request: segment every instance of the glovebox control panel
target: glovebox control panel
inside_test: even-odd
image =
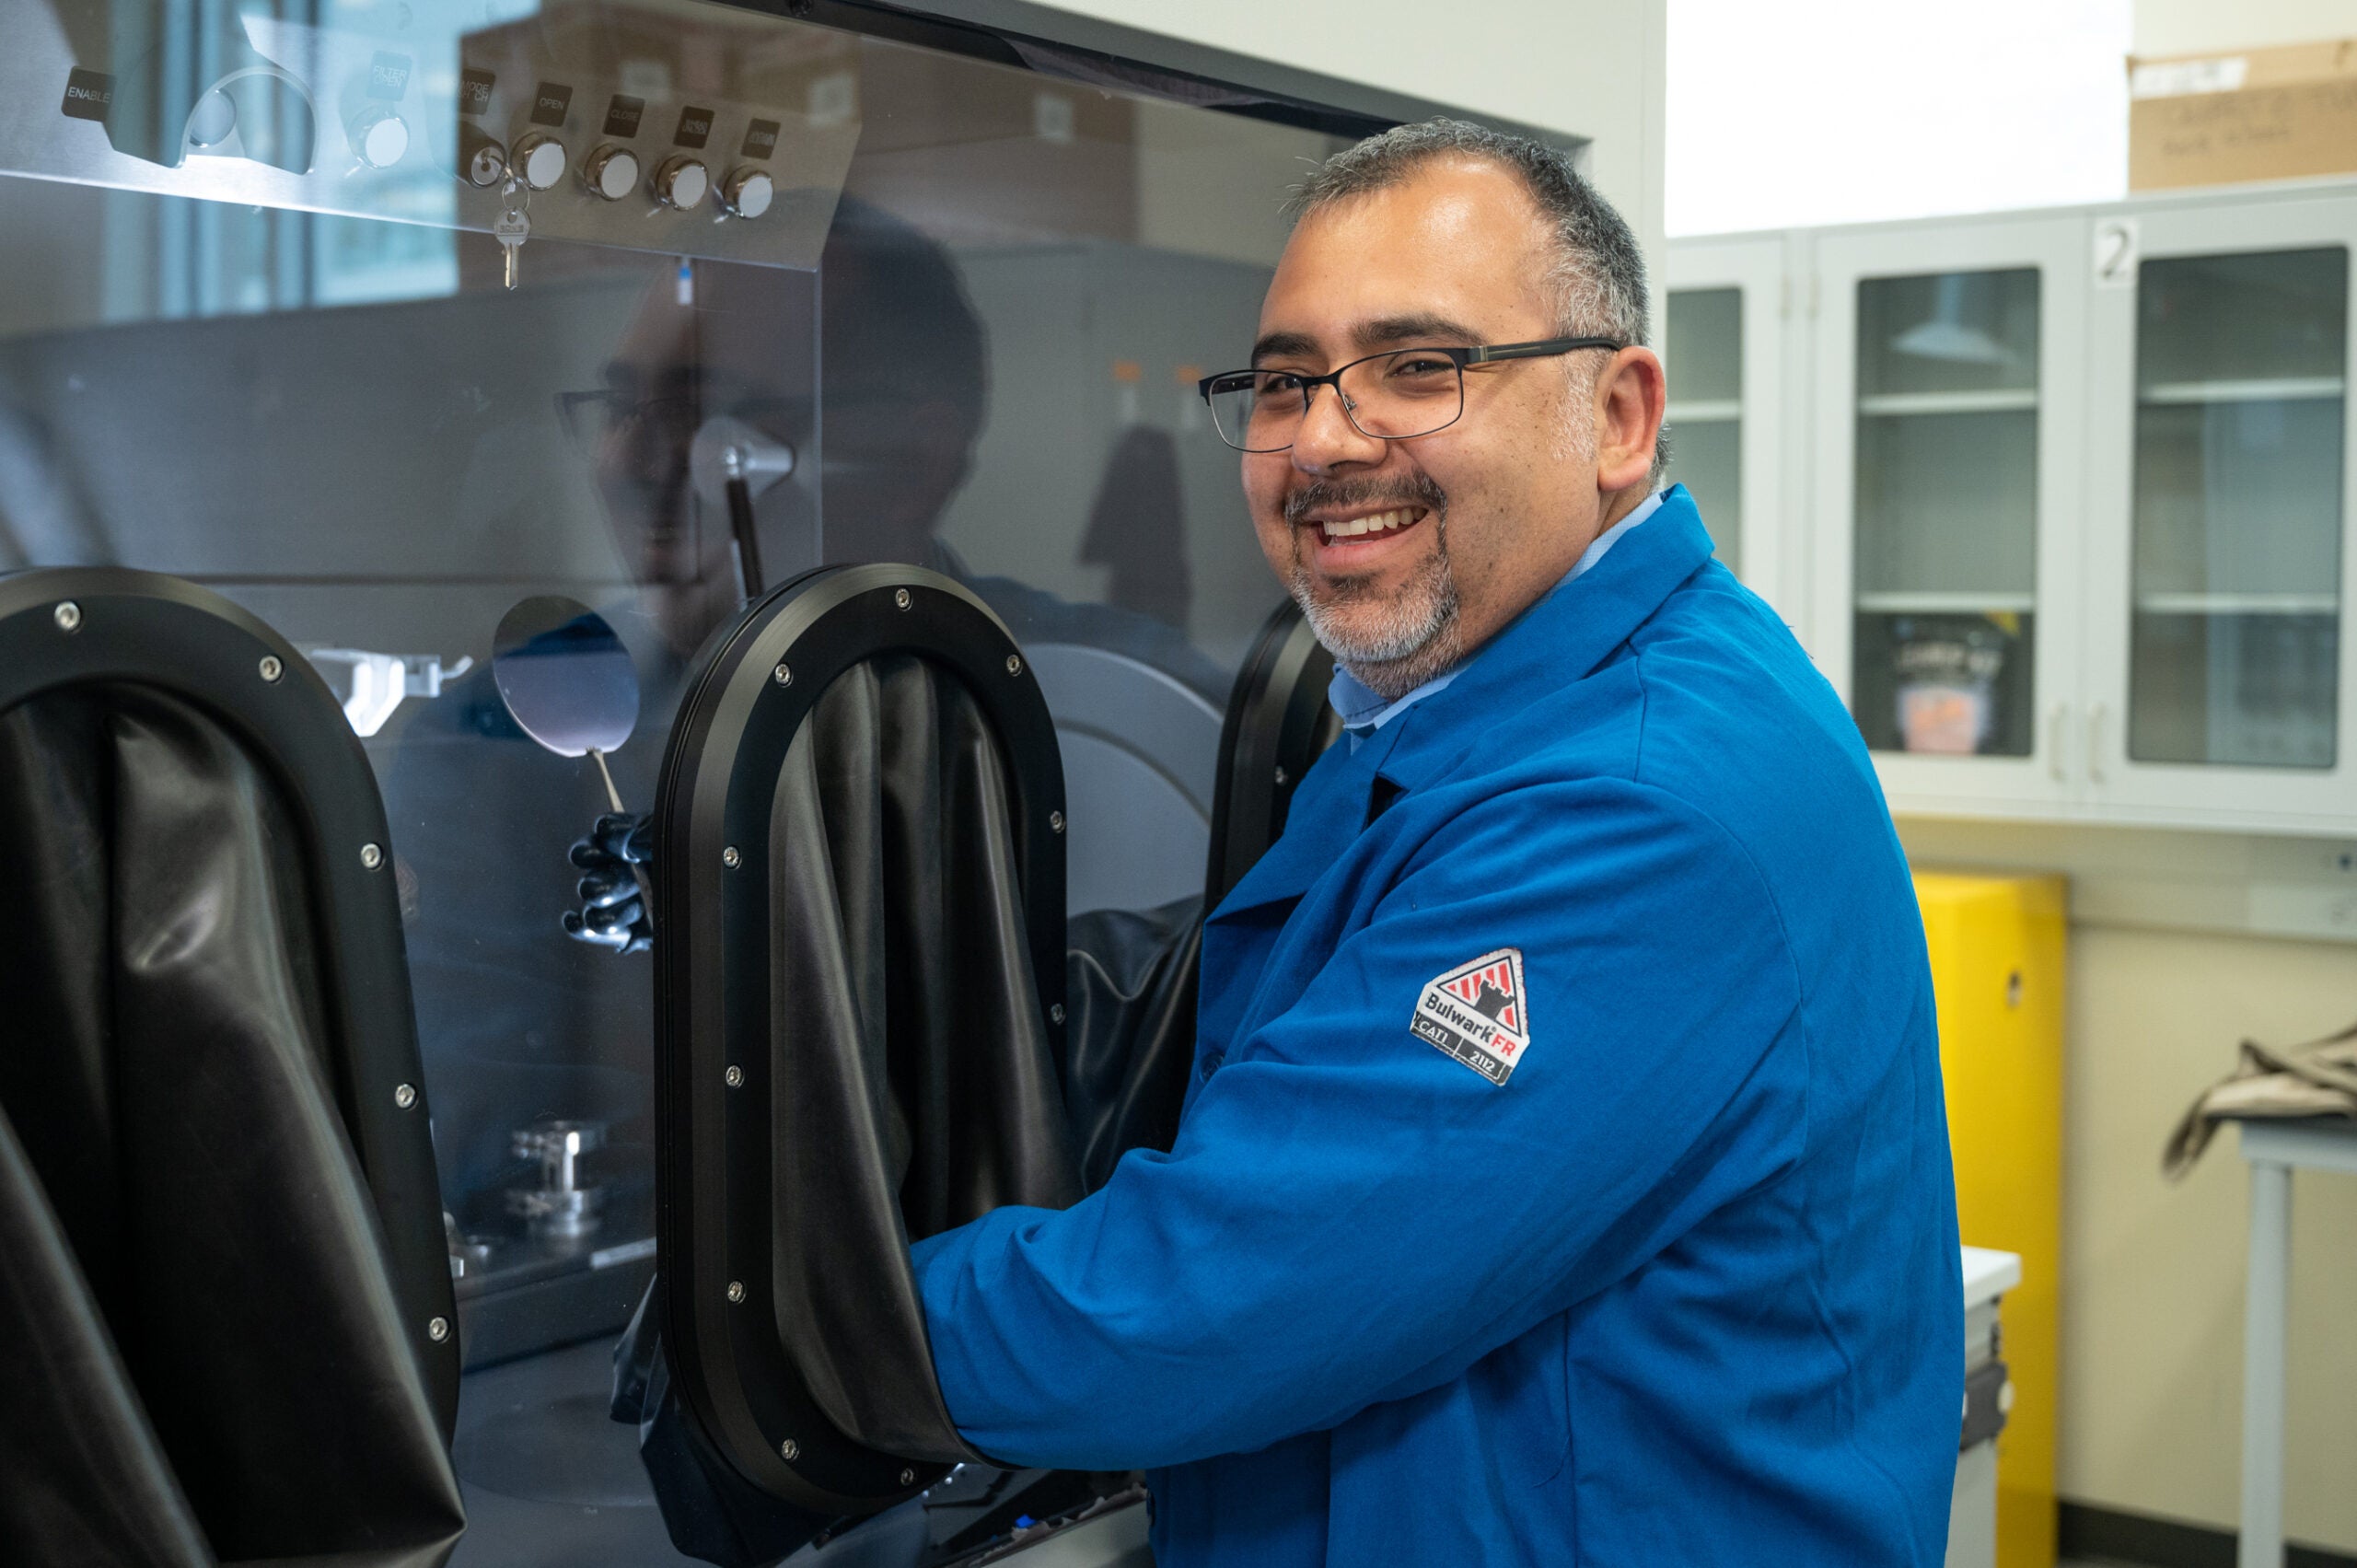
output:
[[[590,2],[547,8],[522,21],[459,30],[423,5],[370,31],[208,9],[160,6],[111,31],[103,58],[83,60],[56,34],[56,58],[29,68],[52,73],[58,110],[0,121],[0,169],[250,204],[377,217],[493,232],[528,221],[530,235],[694,256],[813,267],[858,138],[854,41],[777,17]]]

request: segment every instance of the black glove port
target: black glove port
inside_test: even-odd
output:
[[[458,1346],[382,806],[350,726],[311,668],[258,621],[201,588],[142,573],[74,569],[0,578],[0,853],[14,890],[0,907],[0,1012],[10,1032],[0,1060],[0,1556],[28,1568],[131,1562],[180,1568],[275,1559],[371,1568],[435,1568],[463,1528],[447,1446],[456,1406]]]
[[[1049,712],[1005,629],[961,587],[917,569],[872,567],[817,574],[772,595],[716,647],[675,726],[656,819],[661,1279],[617,1354],[615,1415],[635,1421],[675,1545],[717,1563],[755,1564],[935,1484],[953,1463],[979,1460],[942,1406],[909,1258],[910,1242],[1012,1202],[1061,1208],[1106,1178],[1122,1149],[1172,1133],[1191,1045],[1199,904],[1082,917],[1066,941],[1062,770]],[[1076,1512],[1134,1487],[1133,1476],[1063,1478],[1058,1508]]]

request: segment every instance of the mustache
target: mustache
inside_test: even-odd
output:
[[[1446,514],[1446,493],[1426,474],[1416,475],[1381,480],[1367,478],[1312,481],[1287,496],[1283,513],[1288,525],[1299,528],[1312,511],[1327,507],[1346,508],[1382,504],[1422,506],[1438,517]]]

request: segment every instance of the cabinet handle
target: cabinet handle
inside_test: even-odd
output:
[[[2107,705],[2100,701],[2091,704],[2088,716],[2086,741],[2088,774],[2093,781],[2102,783],[2106,776],[2104,763],[2104,732],[2107,713]]]
[[[2050,776],[2057,782],[2066,782],[2068,775],[2065,751],[2067,741],[2067,724],[2070,711],[2068,703],[2057,702],[2050,709],[2048,730],[2048,764]]]

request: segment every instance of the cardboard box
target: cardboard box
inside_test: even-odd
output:
[[[2357,39],[2206,55],[2128,60],[2131,93],[2130,188],[2133,192],[2357,172]]]

